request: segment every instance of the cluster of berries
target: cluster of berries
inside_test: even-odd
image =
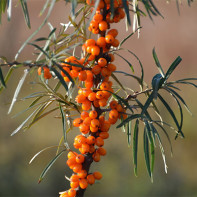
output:
[[[124,107],[115,100],[108,102],[109,99],[113,92],[112,83],[109,78],[116,69],[116,67],[113,63],[114,59],[114,54],[109,53],[110,47],[118,47],[119,42],[116,38],[119,32],[115,29],[109,30],[109,23],[117,22],[126,15],[122,9],[122,4],[121,0],[114,1],[115,14],[113,19],[110,18],[110,0],[100,0],[98,8],[94,17],[89,26],[89,30],[95,34],[99,34],[100,36],[97,40],[89,39],[83,44],[82,49],[86,57],[79,60],[72,56],[66,59],[62,66],[65,71],[73,78],[78,78],[82,85],[79,89],[75,100],[81,107],[82,111],[79,118],[74,119],[73,126],[78,127],[81,133],[74,138],[74,148],[78,149],[79,153],[69,150],[67,157],[68,157],[67,164],[73,172],[70,178],[70,189],[64,192],[60,192],[60,197],[73,197],[78,196],[78,192],[81,190],[85,190],[88,186],[94,184],[96,180],[100,180],[103,175],[99,172],[90,173],[89,170],[91,162],[99,162],[101,157],[102,156],[106,155],[106,150],[103,148],[105,139],[109,138],[109,134],[108,132],[112,124],[116,123],[118,119],[127,117]],[[64,78],[65,81],[69,82],[71,80],[62,71],[61,74]],[[94,1],[88,0],[85,2],[90,5],[94,5]],[[108,120],[103,114],[109,112]],[[109,109],[105,110],[102,108],[107,106],[109,102]]]

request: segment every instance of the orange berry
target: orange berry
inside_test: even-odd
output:
[[[76,164],[76,161],[74,157],[69,159],[68,159],[66,163],[69,167]]]
[[[96,43],[97,42],[93,39],[88,39],[88,41],[87,39],[85,43],[87,47],[90,46],[94,46]]]
[[[103,99],[104,97],[103,91],[97,91],[96,96],[97,99]]]
[[[97,21],[91,21],[90,24],[90,28],[91,26],[92,30],[94,29],[98,29],[99,25]]]
[[[99,127],[100,125],[100,123],[98,119],[95,119],[91,120],[91,126],[94,127]]]
[[[76,163],[73,168],[73,172],[78,173],[81,169],[82,171],[82,164]]]
[[[86,88],[84,89],[83,90],[83,95],[87,97],[88,97],[91,92],[92,94],[92,90],[87,88]]]
[[[89,89],[93,87],[93,82],[85,81],[85,87]]]
[[[116,29],[112,29],[108,31],[107,34],[107,35],[111,35],[115,38],[118,34],[118,30]]]
[[[105,47],[106,45],[105,37],[101,37],[97,39],[96,44],[100,47]]]
[[[111,93],[107,91],[103,91],[104,97],[104,98],[108,99],[111,95]]]
[[[79,135],[77,139],[75,140],[79,142],[78,143],[82,144],[86,143],[86,137],[82,135]]]
[[[108,119],[111,124],[115,124],[116,123],[118,118],[113,118],[112,120],[109,116],[109,119]]]
[[[102,14],[96,14],[95,16],[94,14],[93,20],[94,20],[99,23],[100,22],[104,19],[103,18]]]
[[[99,22],[99,27],[100,31],[106,31],[108,29],[108,25],[106,21],[103,21]]]
[[[91,53],[92,46],[88,46],[86,49],[87,53]]]
[[[71,181],[70,183],[70,187],[73,188],[78,188],[79,186],[79,182],[73,182]]]
[[[115,109],[118,105],[118,102],[116,101],[111,101],[110,103],[110,107],[111,109]]]
[[[50,79],[52,76],[50,72],[50,69],[49,68],[44,66],[43,68],[44,74],[44,78],[46,79]],[[42,67],[39,67],[38,70],[38,75],[41,75],[42,71]]]
[[[97,93],[93,92],[89,94],[88,97],[89,100],[92,101],[96,100],[96,94]]]
[[[86,134],[88,133],[90,129],[88,128],[90,127],[85,124],[83,122],[79,127],[81,133]]]
[[[100,48],[97,46],[93,46],[91,49],[91,54],[95,56],[99,55],[100,51]]]
[[[99,33],[99,29],[92,29],[92,33],[94,34],[98,34]]]
[[[97,137],[95,143],[96,145],[100,147],[104,145],[104,141],[103,138],[99,137]]]
[[[88,126],[92,125],[91,124],[91,120],[93,120],[89,117],[86,117],[83,122],[83,124],[87,125]]]
[[[76,127],[79,127],[80,125],[83,121],[81,118],[77,118],[73,121],[73,125]]]
[[[101,131],[105,132],[109,131],[109,129],[111,125],[112,124],[108,121],[104,121],[104,123],[101,127],[101,129],[100,127]]]
[[[90,173],[87,177],[87,179],[88,183],[92,185],[93,184],[95,183],[95,177],[91,174]]]
[[[97,162],[101,161],[100,160],[100,154],[97,152],[95,152],[92,156],[94,161]]]
[[[87,76],[86,71],[80,71],[78,75],[79,80],[81,81],[85,81],[87,78]]]
[[[119,103],[116,108],[118,112],[123,112],[125,110],[123,108]]]
[[[82,148],[81,146],[82,150],[83,153],[82,154],[88,153],[89,151],[89,145],[87,144],[82,144]]]
[[[82,179],[86,177],[87,175],[87,171],[86,170],[82,170],[78,172],[77,175],[80,179]]]
[[[93,119],[97,118],[97,114],[98,115],[96,111],[94,110],[89,112],[89,116],[92,120]]]
[[[81,87],[78,91],[78,94],[81,95],[83,94],[83,89]]]
[[[99,4],[97,9],[103,9],[105,5],[103,0],[100,0]]]
[[[91,124],[90,126],[90,131],[94,133],[96,133],[98,131],[98,127],[93,127]]]
[[[103,67],[107,65],[107,60],[104,58],[99,58],[98,63],[99,66]]]
[[[101,173],[97,171],[98,172],[94,172],[93,175],[95,178],[95,179],[100,180],[102,178],[102,174]]]
[[[99,102],[99,100],[97,99],[93,101],[93,102],[94,107],[98,107],[96,108],[100,107]]]
[[[88,181],[85,179],[81,179],[79,182],[79,184],[80,188],[85,189],[88,187]]]
[[[114,42],[112,44],[113,47],[118,47],[119,45],[119,40],[115,39],[114,38]]]
[[[107,132],[101,132],[99,133],[99,137],[101,137],[103,139],[107,139],[109,137],[109,133]]]
[[[108,82],[102,82],[100,86],[100,89],[103,90],[108,90],[109,89],[109,85]]]
[[[100,155],[105,156],[107,152],[106,151],[103,147],[99,147],[97,150],[97,151]]]
[[[68,193],[69,197],[75,197],[76,195],[76,190],[72,188],[68,190]]]
[[[111,71],[107,68],[106,69],[105,67],[101,69],[101,72],[102,76],[107,77],[109,77],[111,75]]]
[[[74,174],[70,177],[70,181],[74,182],[78,182],[79,180],[79,179],[78,175]]]
[[[83,102],[82,105],[82,109],[87,111],[90,110],[91,106],[91,102],[88,100],[87,100]]]
[[[107,104],[107,99],[105,98],[101,99],[99,101],[99,106],[101,107],[105,107]]]
[[[76,70],[71,70],[70,73],[71,77],[74,78],[78,77],[78,71]]]
[[[91,145],[95,143],[95,137],[93,136],[88,136],[87,139],[87,144]]]
[[[77,153],[72,151],[68,151],[70,152],[67,154],[68,159],[75,157],[74,158],[77,156]]]
[[[92,71],[88,70],[86,71],[87,77],[86,81],[92,82],[93,80],[93,75]]]
[[[99,116],[99,119],[100,125],[104,125],[103,124],[105,120],[105,117],[103,116]]]
[[[97,65],[92,68],[92,73],[95,73],[93,74],[98,75],[101,71],[101,67]]]
[[[118,111],[116,109],[112,109],[109,113],[109,117],[112,119],[114,119],[118,118]]]
[[[85,161],[85,157],[82,155],[77,155],[76,158],[76,162],[79,163],[83,163]]]
[[[114,59],[114,55],[110,53],[111,54],[107,54],[110,56],[110,62],[113,62],[115,58]]]
[[[111,35],[106,35],[105,38],[106,43],[111,44],[114,42],[114,37]]]
[[[82,120],[83,120],[87,117],[89,117],[89,113],[85,111],[81,112],[81,116],[80,114]]]
[[[86,101],[87,99],[85,98],[87,97],[82,94],[79,94],[81,95],[77,95],[75,98],[75,101],[78,103],[82,103]]]
[[[90,145],[89,153],[94,153],[95,152],[95,148],[94,145]]]

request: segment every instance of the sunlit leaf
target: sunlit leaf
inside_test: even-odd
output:
[[[28,74],[29,70],[30,69],[26,69],[25,68],[24,73],[22,77],[19,82],[14,94],[11,104],[8,111],[8,115],[10,113],[14,105],[17,100],[18,95],[26,78]]]
[[[136,177],[137,175],[137,160],[138,146],[138,138],[139,124],[139,119],[137,119],[135,123],[133,138],[133,157],[134,169],[134,173]]]
[[[27,5],[27,1],[25,0],[20,0],[20,1],[23,11],[26,23],[29,28],[31,28],[29,14]]]
[[[41,174],[39,178],[38,183],[40,183],[44,178],[48,171],[56,161],[62,154],[63,153],[65,153],[63,152],[67,150],[65,149],[63,150],[50,161]]]

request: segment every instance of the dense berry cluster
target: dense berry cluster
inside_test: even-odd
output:
[[[78,78],[82,87],[79,87],[78,94],[75,99],[75,100],[82,108],[81,116],[73,121],[73,125],[79,128],[80,134],[75,137],[74,142],[74,148],[78,149],[79,153],[70,150],[67,156],[68,157],[67,164],[73,172],[70,178],[70,189],[64,192],[60,192],[60,197],[71,197],[80,196],[78,194],[79,190],[85,190],[90,185],[94,184],[96,180],[100,180],[103,175],[99,172],[90,173],[89,170],[91,162],[99,162],[101,157],[102,156],[106,155],[106,150],[103,148],[105,139],[109,138],[109,130],[111,125],[116,123],[118,119],[127,117],[124,107],[115,100],[108,102],[113,92],[112,83],[109,79],[111,75],[116,69],[116,67],[113,63],[114,59],[114,55],[109,52],[111,47],[119,47],[119,42],[116,38],[119,32],[115,29],[109,30],[110,23],[118,22],[125,17],[121,0],[114,1],[114,18],[111,17],[110,4],[110,0],[100,0],[97,10],[90,24],[89,29],[92,33],[99,35],[97,40],[89,39],[83,44],[82,48],[85,58],[78,59],[73,56],[67,58],[62,64],[62,68],[73,78]],[[44,73],[44,77],[48,80],[51,76],[48,67],[43,67]],[[70,79],[64,72],[60,72],[66,82],[70,82]],[[94,5],[94,1],[88,0],[85,2],[90,5]],[[38,74],[41,75],[41,68],[38,69]],[[108,111],[108,118],[105,117]]]

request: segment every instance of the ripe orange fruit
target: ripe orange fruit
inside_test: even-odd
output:
[[[106,35],[105,38],[106,43],[111,44],[114,42],[114,37],[111,35]]]
[[[72,182],[71,180],[70,185],[71,188],[75,188],[79,187],[79,182]]]
[[[79,184],[80,188],[85,189],[88,187],[88,181],[85,179],[81,179],[79,182]]]
[[[80,179],[82,179],[86,177],[87,175],[87,171],[86,170],[82,170],[78,172],[77,175]]]
[[[70,177],[70,181],[73,182],[78,182],[79,180],[79,179],[78,175],[74,174]]]
[[[97,152],[95,152],[92,156],[94,161],[97,162],[101,161],[100,160],[100,154]]]
[[[95,56],[99,55],[100,52],[100,48],[97,46],[92,46],[91,50],[91,54]]]
[[[106,151],[103,147],[99,147],[97,150],[97,151],[100,155],[105,156],[107,152]]]
[[[109,117],[112,119],[114,119],[118,118],[118,114],[119,115],[117,110],[116,109],[112,109],[109,113]]]
[[[80,71],[78,75],[79,80],[81,81],[85,81],[87,78],[87,76],[86,71]]]
[[[88,97],[89,100],[92,101],[96,100],[96,94],[97,93],[93,92],[89,94]]]
[[[85,157],[82,155],[77,155],[76,158],[76,162],[79,163],[83,163],[85,161]]]
[[[87,179],[88,183],[92,185],[93,184],[95,183],[95,176],[94,178],[93,174],[89,174],[87,177]]]
[[[83,121],[81,118],[77,118],[73,121],[73,125],[76,127],[79,127],[80,125]]]
[[[97,171],[93,173],[93,176],[96,178],[94,179],[100,180],[102,178],[102,174],[99,172]]]
[[[104,141],[103,138],[99,137],[97,137],[95,143],[98,147],[100,147],[104,145]]]
[[[98,63],[99,66],[103,67],[107,65],[107,60],[104,58],[99,58]]]
[[[87,139],[87,144],[91,145],[95,143],[95,137],[93,136],[88,136]]]
[[[95,110],[89,112],[89,117],[92,119],[96,119],[98,114],[97,113]]]
[[[103,21],[99,22],[99,27],[100,31],[106,31],[108,29],[108,25],[106,21]]]
[[[75,197],[76,195],[76,190],[72,188],[68,190],[68,193],[69,197]]]
[[[52,76],[48,67],[44,66],[43,68],[44,74],[44,78],[46,79],[50,79]],[[42,67],[39,67],[38,70],[38,75],[41,75],[42,71]]]
[[[106,45],[105,37],[101,37],[97,39],[96,44],[100,47],[105,47]]]
[[[94,46],[96,43],[97,42],[93,39],[88,39],[88,41],[87,39],[85,43],[87,48],[89,46]]]

